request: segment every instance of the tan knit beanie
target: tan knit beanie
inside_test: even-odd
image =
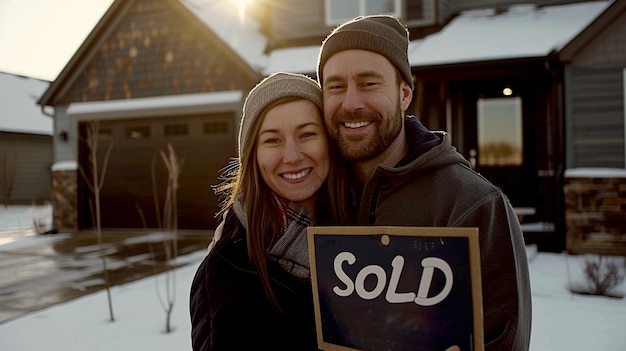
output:
[[[239,156],[241,157],[244,145],[249,141],[251,127],[267,106],[285,97],[299,97],[310,101],[323,111],[322,94],[321,88],[316,81],[309,77],[304,75],[284,72],[279,72],[270,75],[257,84],[249,93],[244,103],[243,109],[243,113],[240,124],[238,147]]]
[[[396,68],[405,82],[413,89],[414,85],[408,58],[409,33],[405,26],[395,17],[384,15],[372,15],[370,16],[360,16],[335,28],[322,43],[318,60],[317,73],[318,80],[323,86],[322,74],[323,66],[331,56],[341,51],[352,49],[360,49],[374,52],[387,58]]]

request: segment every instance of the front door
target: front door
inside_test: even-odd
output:
[[[523,132],[524,117],[522,111],[522,96],[503,96],[501,97],[478,97],[476,104],[476,130],[475,143],[469,152],[470,161],[475,169],[488,179],[500,187],[517,207],[532,207],[532,195],[528,190],[536,182],[533,176],[534,170],[529,167],[530,160],[525,160],[524,154],[528,154]]]
[[[416,108],[424,124],[432,130],[445,129],[450,135],[453,146],[469,160],[475,170],[503,191],[515,209],[522,223],[525,236],[540,236],[547,250],[561,250],[564,246],[561,172],[563,168],[563,129],[561,95],[561,82],[557,76],[547,75],[544,71],[522,66],[515,69],[477,71],[466,70],[437,72],[447,74],[443,77],[430,73],[419,85]]]
[[[477,84],[464,84],[457,86],[456,93],[460,104],[459,109],[462,120],[457,122],[463,127],[456,129],[463,134],[458,140],[462,143],[460,150],[470,162],[475,170],[491,182],[503,190],[522,218],[536,213],[538,185],[534,120],[537,116],[530,112],[536,109],[536,102],[525,96],[523,87],[519,85],[515,86],[498,82],[481,82]]]

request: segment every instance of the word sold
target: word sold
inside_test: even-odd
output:
[[[444,300],[451,291],[453,284],[453,275],[452,270],[448,263],[442,259],[435,257],[427,257],[421,260],[421,265],[424,269],[416,292],[398,292],[397,288],[404,268],[404,258],[400,255],[395,256],[391,262],[392,270],[388,286],[386,271],[379,265],[369,265],[362,268],[353,281],[343,270],[343,264],[353,265],[356,261],[356,257],[351,252],[341,252],[334,258],[334,270],[337,277],[345,286],[345,289],[335,285],[332,290],[337,296],[346,297],[351,295],[356,291],[357,295],[365,300],[371,300],[377,298],[386,288],[385,299],[390,303],[407,303],[412,302],[421,306],[433,306]],[[428,297],[435,269],[439,270],[444,274],[445,284],[442,290],[434,296]],[[364,285],[366,278],[371,275],[377,279],[374,289],[367,291]]]

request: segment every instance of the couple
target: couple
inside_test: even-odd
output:
[[[309,77],[281,72],[267,77],[251,90],[244,104],[239,137],[239,157],[217,192],[225,198],[222,209],[224,220],[219,229],[222,234],[200,266],[192,283],[190,305],[193,350],[240,350],[252,345],[275,350],[317,350],[314,315],[305,228],[310,225],[365,225],[479,227],[485,343],[487,350],[527,350],[529,346],[531,309],[528,267],[523,239],[518,221],[505,194],[469,168],[469,163],[451,146],[448,134],[428,131],[412,116],[404,115],[412,99],[413,81],[407,55],[408,31],[397,19],[387,16],[368,16],[357,18],[338,27],[324,40],[320,51],[317,74],[321,87]]]

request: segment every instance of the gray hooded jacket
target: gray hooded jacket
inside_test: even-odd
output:
[[[478,227],[481,262],[485,344],[486,350],[528,350],[531,330],[531,296],[528,267],[524,241],[519,222],[509,201],[500,189],[471,169],[468,162],[450,143],[449,136],[443,132],[429,132],[415,117],[407,117],[405,123],[406,133],[410,146],[406,157],[394,168],[379,165],[363,187],[358,205],[357,223],[361,225],[426,226],[449,227]]]

